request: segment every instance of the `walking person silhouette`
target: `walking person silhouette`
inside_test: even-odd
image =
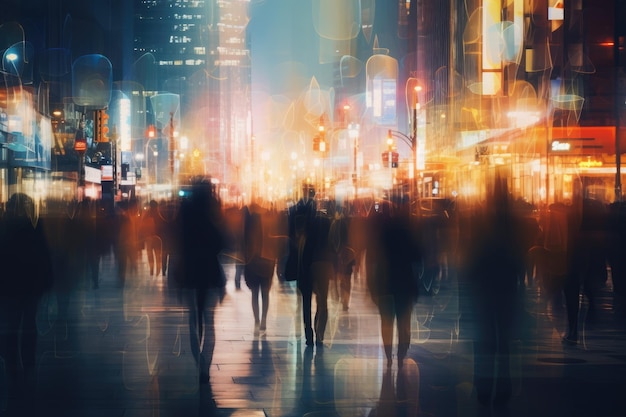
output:
[[[191,196],[181,202],[177,223],[179,234],[176,241],[176,257],[180,262],[176,271],[178,282],[182,287],[188,310],[191,351],[198,365],[200,383],[208,383],[210,366],[212,361],[215,344],[215,315],[217,306],[224,297],[226,280],[218,257],[224,248],[225,242],[220,201],[216,197],[209,178],[193,179]]]
[[[18,411],[18,407],[27,407],[27,401],[21,403],[29,393],[33,393],[36,385],[35,376],[37,344],[38,334],[36,319],[39,301],[46,291],[50,290],[53,283],[53,272],[49,248],[41,222],[35,219],[35,206],[31,197],[22,193],[16,193],[11,196],[6,205],[6,213],[0,224],[0,261],[3,266],[3,272],[0,277],[0,357],[4,358],[8,379],[8,402],[7,406],[9,411]],[[23,416],[25,410],[21,408],[20,412]]]
[[[392,365],[394,326],[397,330],[398,339],[397,352],[398,367],[402,368],[410,345],[412,312],[419,294],[419,281],[416,273],[418,264],[422,262],[422,255],[407,206],[400,207],[396,213],[392,213],[391,202],[383,201],[378,210],[373,212],[368,220],[368,246],[366,250],[366,262],[367,284],[372,300],[378,308],[381,319],[381,334],[388,367]]]
[[[268,213],[254,202],[249,209],[244,207],[244,242],[245,264],[244,277],[246,284],[251,289],[251,299],[256,331],[264,332],[266,329],[270,295],[276,260],[275,254],[271,247],[268,232],[267,217]],[[259,295],[262,303],[259,307]]]

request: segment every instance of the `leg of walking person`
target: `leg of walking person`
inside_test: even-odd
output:
[[[328,295],[331,275],[334,273],[332,263],[328,262],[315,262],[310,268],[315,271],[314,280],[314,292],[316,296],[316,311],[314,325],[317,346],[323,346],[325,331],[328,319]]]
[[[301,288],[300,290],[302,302],[302,311],[303,323],[305,332],[306,346],[313,346],[314,342],[313,341],[312,314],[312,290],[308,288]]]
[[[251,292],[251,303],[253,314],[255,326],[255,330],[258,330],[260,326],[259,307],[259,286],[256,282],[255,284],[250,286]]]
[[[187,289],[183,289],[188,309],[190,348],[192,354],[197,363],[199,362],[200,352],[201,334],[199,324],[202,320],[200,316],[201,312],[198,308],[197,298],[196,296],[197,290]]]
[[[202,329],[202,341],[200,354],[202,359],[201,362],[200,375],[202,383],[208,382],[210,375],[210,367],[212,363],[216,341],[215,328],[215,319],[216,311],[220,298],[219,289],[211,289],[203,291],[204,295],[201,313],[203,318]]]
[[[580,295],[580,283],[578,275],[576,271],[572,271],[567,275],[563,290],[567,314],[568,329],[562,341],[567,344],[576,344],[578,340],[578,322]]]
[[[387,365],[389,368],[392,364],[392,351],[393,341],[394,325],[393,302],[392,296],[387,295],[378,297],[378,305],[381,321],[381,335],[383,343],[383,346],[387,361]]]
[[[352,282],[352,278],[351,274],[343,274],[343,273],[339,276],[341,288],[341,298],[342,306],[344,311],[348,311],[350,302],[351,294]]]
[[[236,262],[235,267],[235,275],[234,279],[236,291],[241,289],[241,280],[244,275],[245,266],[244,264],[240,262]]]
[[[155,260],[154,245],[154,241],[152,237],[147,237],[145,241],[145,244],[149,269],[150,276],[154,275],[155,264],[156,258]]]
[[[25,388],[30,392],[34,392],[36,384],[35,378],[36,374],[36,365],[38,332],[36,320],[39,298],[38,296],[28,296],[24,298],[22,321],[22,334],[20,346],[20,355],[26,384]]]
[[[498,405],[502,405],[507,403],[511,397],[512,393],[512,383],[510,371],[510,355],[512,335],[513,317],[510,310],[507,309],[507,305],[500,309],[501,314],[495,316],[496,324],[496,338],[497,347],[495,359],[495,368],[498,372],[495,376],[494,399],[494,404]]]
[[[162,243],[161,239],[157,236],[154,236],[153,241],[153,246],[155,258],[155,275],[157,276],[161,275],[162,256]]]
[[[272,277],[268,279],[264,279],[262,283],[260,288],[261,296],[262,307],[260,329],[261,331],[265,331],[267,327],[267,318],[269,309],[271,281]]]
[[[398,336],[398,346],[397,350],[398,360],[398,366],[402,368],[404,359],[409,349],[411,336],[411,321],[413,310],[413,302],[410,296],[403,295],[394,296],[394,303]]]

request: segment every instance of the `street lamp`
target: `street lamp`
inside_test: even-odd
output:
[[[158,150],[155,148],[153,148],[153,152],[154,176],[154,184],[156,185],[158,181],[157,168],[158,170]]]
[[[352,179],[354,190],[354,195],[356,199],[358,192],[358,165],[357,161],[358,157],[358,146],[359,128],[359,124],[350,123],[348,131],[349,132],[349,136],[352,141],[353,145],[353,170]]]
[[[150,183],[149,178],[150,177],[149,172],[149,155],[148,150],[151,141],[156,140],[156,136],[148,139],[145,145],[143,155],[141,154],[136,155],[136,160],[141,161],[145,160],[146,176],[145,174],[146,182],[146,187],[148,187]],[[153,146],[152,151],[154,167],[154,182],[156,185],[157,179],[157,164],[158,150]],[[138,157],[141,155],[141,158]]]

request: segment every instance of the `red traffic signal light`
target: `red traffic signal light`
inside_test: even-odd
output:
[[[156,136],[156,129],[154,125],[149,125],[147,129],[146,130],[146,137],[149,138],[155,138]]]
[[[383,166],[385,167],[389,167],[389,163],[391,158],[391,166],[392,168],[396,168],[398,167],[399,159],[399,153],[394,151],[391,152],[387,151],[381,153]]]

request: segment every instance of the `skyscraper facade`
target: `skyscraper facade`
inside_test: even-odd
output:
[[[247,15],[247,1],[183,0],[136,0],[133,32],[135,61],[134,76],[140,83],[145,83],[145,94],[172,93],[180,96],[180,119],[176,128],[177,163],[181,174],[210,174],[225,183],[241,180],[241,167],[246,162],[241,159],[250,152],[249,113],[250,106],[249,89],[249,73],[250,67],[246,33]]]

